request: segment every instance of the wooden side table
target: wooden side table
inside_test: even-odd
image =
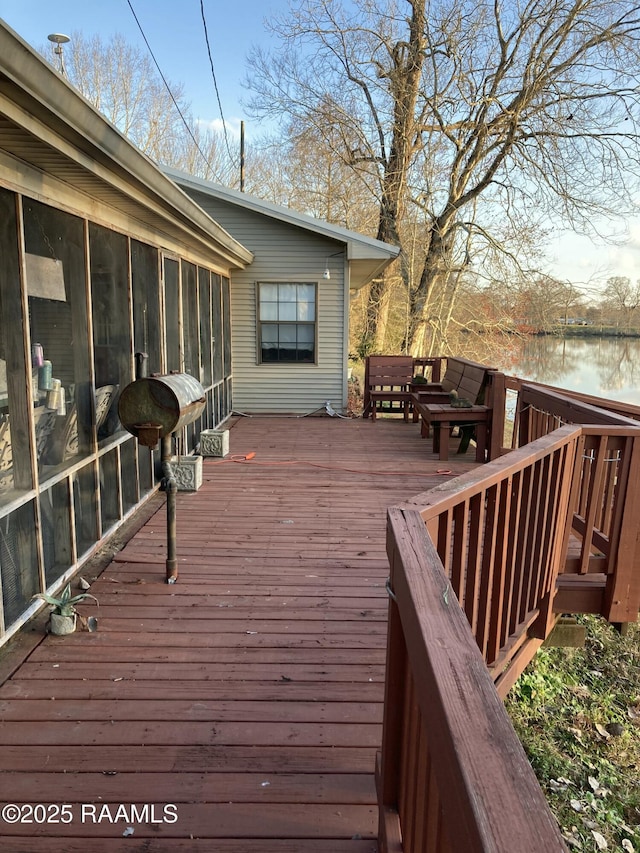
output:
[[[487,438],[488,426],[491,409],[485,406],[475,405],[468,407],[457,407],[446,404],[421,403],[417,393],[414,397],[414,410],[421,416],[421,433],[424,438],[428,434],[431,424],[434,428],[433,446],[434,452],[438,453],[440,461],[446,461],[448,457],[449,441],[452,426],[475,426],[476,436],[476,462],[486,462]]]

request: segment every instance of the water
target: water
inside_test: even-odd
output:
[[[628,338],[557,338],[553,336],[541,336],[531,338],[519,344],[501,364],[501,369],[512,375],[619,401],[640,405],[640,339]]]

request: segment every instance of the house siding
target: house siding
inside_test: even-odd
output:
[[[251,413],[307,413],[323,408],[327,399],[337,410],[345,407],[346,370],[345,333],[345,262],[342,256],[330,257],[347,249],[344,245],[264,215],[243,209],[190,189],[189,194],[210,215],[254,254],[255,260],[248,269],[231,272],[232,360],[234,407],[236,411]],[[258,358],[256,304],[256,285],[263,281],[289,281],[317,283],[317,360],[315,364],[260,364]],[[328,262],[331,273],[329,282],[322,277]]]

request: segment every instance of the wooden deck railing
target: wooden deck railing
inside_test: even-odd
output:
[[[564,569],[568,544],[567,525],[572,495],[572,483],[582,436],[581,427],[565,426],[554,433],[412,499],[410,505],[417,508],[436,549],[457,601],[464,612],[486,665],[491,670],[500,693],[505,696],[514,679],[510,665],[516,659],[518,675],[538,649],[555,620],[553,602],[558,574]]]
[[[489,398],[494,412],[489,463],[389,511],[388,550],[391,569],[387,675],[382,753],[378,765],[381,850],[423,853],[464,850],[485,851],[552,851],[566,848],[500,701],[531,659],[561,612],[600,612],[612,622],[636,621],[640,604],[640,424],[617,407],[596,406],[595,402],[493,372]],[[512,396],[514,421],[505,453],[507,396]]]
[[[418,508],[404,507],[389,510],[388,545],[391,569],[387,674],[382,751],[377,768],[379,804],[379,842],[382,853],[450,853],[454,851],[539,853],[566,850],[561,835],[505,710],[423,518]],[[572,436],[565,436],[560,445],[569,447]]]
[[[637,473],[640,469],[640,424],[631,414],[640,418],[640,409],[629,406],[622,406],[597,398],[562,393],[558,390],[503,376],[495,377],[496,385],[514,393],[512,447],[522,447],[534,439],[549,434],[562,424],[582,424],[583,433],[577,457],[578,463],[573,477],[572,522],[569,546],[560,584],[562,593],[556,605],[568,612],[597,612],[614,623],[635,621],[640,607],[640,550],[637,546],[640,521],[640,484]],[[496,407],[495,424],[500,413],[499,392],[495,397]]]

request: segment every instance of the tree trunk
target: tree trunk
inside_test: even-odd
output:
[[[380,354],[384,353],[385,341],[386,337],[390,303],[390,284],[387,276],[383,275],[382,277],[373,281],[370,286],[367,307],[367,323],[362,347],[366,354],[375,353]]]
[[[420,279],[416,288],[410,295],[410,305],[409,330],[407,348],[415,356],[424,355],[427,341],[431,336],[428,332],[430,327],[429,314],[432,307],[431,298],[434,286],[451,272],[453,248],[453,231],[448,225],[448,220],[452,217],[443,215],[437,219],[431,230],[429,243]]]

